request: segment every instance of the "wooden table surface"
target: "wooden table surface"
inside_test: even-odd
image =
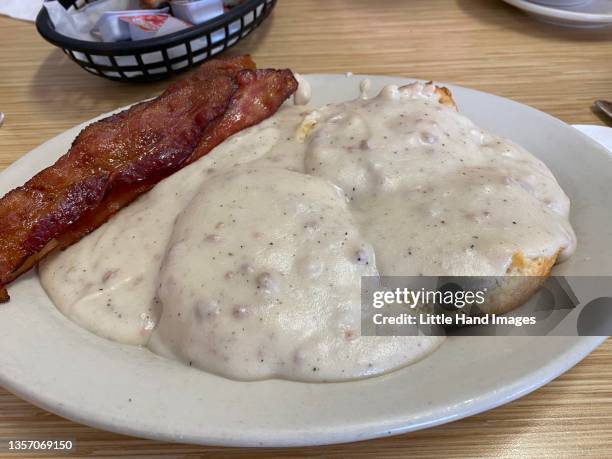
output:
[[[409,76],[456,83],[505,96],[541,109],[569,123],[604,124],[590,108],[595,98],[612,98],[612,29],[582,30],[560,28],[539,23],[497,0],[280,0],[271,18],[258,31],[230,51],[234,54],[250,52],[260,66],[289,67],[299,72],[346,72]],[[440,457],[550,457],[612,457],[612,340],[607,341],[575,368],[530,395],[495,410],[443,426],[411,434],[353,444],[314,448],[260,450],[202,447],[161,443],[111,434],[70,422],[37,408],[0,389],[0,443],[19,438],[73,438],[77,443],[77,456],[155,456],[284,457],[330,456],[337,457]],[[142,85],[114,83],[85,73],[55,48],[41,39],[32,24],[0,17],[0,109],[7,117],[0,131],[0,170],[34,147],[74,125],[115,108],[159,93],[168,82]]]

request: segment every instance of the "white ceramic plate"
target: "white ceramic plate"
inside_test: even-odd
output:
[[[554,7],[534,3],[528,0],[502,0],[545,22],[572,27],[603,27],[612,25],[612,2],[609,0],[590,0],[575,6]]]
[[[110,431],[163,440],[221,445],[303,445],[345,442],[401,433],[448,422],[496,407],[536,389],[575,365],[601,342],[604,338],[536,337],[450,337],[436,353],[411,367],[376,378],[345,383],[311,384],[272,380],[260,382],[236,382],[196,370],[157,356],[144,349],[116,344],[88,333],[58,313],[43,290],[34,271],[10,285],[11,302],[0,307],[0,384],[28,401],[67,418]],[[572,220],[580,241],[578,251],[570,261],[559,267],[558,273],[589,274],[612,274],[612,193],[607,192],[612,181],[612,161],[603,148],[566,124],[539,111],[499,97],[459,87],[450,86],[461,110],[481,125],[515,140],[546,161],[573,202]],[[18,185],[65,152],[83,124],[61,134],[27,154],[0,175],[0,195]],[[336,75],[310,75],[315,105],[355,98],[362,77]],[[371,77],[373,93],[385,84],[408,82],[400,77]]]

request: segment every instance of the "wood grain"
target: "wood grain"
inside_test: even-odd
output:
[[[533,106],[571,123],[604,124],[590,108],[594,99],[612,97],[612,31],[608,29],[587,30],[565,29],[539,23],[497,0],[382,0],[281,0],[271,18],[258,31],[232,50],[232,54],[251,52],[260,66],[290,67],[299,72],[347,72],[411,76],[455,83],[502,95]],[[77,440],[77,456],[256,457],[484,457],[612,457],[612,340],[608,341],[569,372],[529,396],[489,412],[429,430],[401,436],[353,444],[315,448],[264,450],[210,448],[160,443],[110,434],[67,421],[37,408],[0,389],[0,442],[17,438],[71,438]],[[83,72],[56,49],[42,40],[31,24],[0,17],[0,109],[7,117],[0,131],[0,170],[34,147],[70,127],[106,111],[159,93],[167,82],[142,85],[114,83]]]

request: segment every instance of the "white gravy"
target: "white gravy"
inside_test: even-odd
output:
[[[560,250],[562,259],[574,252],[575,236],[568,219],[570,202],[551,173],[543,163],[516,144],[480,129],[467,118],[452,109],[438,103],[431,86],[415,85],[400,89],[389,85],[374,99],[358,100],[345,104],[329,105],[310,114],[309,118],[316,118],[316,126],[308,138],[305,160],[306,172],[332,181],[343,189],[366,237],[375,247],[379,270],[385,275],[504,275],[515,253],[520,252],[525,258],[552,257]]]
[[[43,262],[40,267],[41,282],[59,309],[71,319],[100,336],[130,344],[149,345],[153,351],[218,374],[237,379],[280,378],[309,381],[341,380],[382,373],[412,363],[437,349],[442,337],[359,337],[361,275],[498,275],[506,273],[515,252],[527,258],[571,254],[576,240],[568,220],[569,201],[545,165],[517,145],[484,131],[455,111],[440,104],[432,86],[417,84],[404,87],[388,86],[377,97],[324,106],[319,109],[286,105],[269,119],[228,139],[201,160],[169,177],[83,240]],[[303,103],[310,92],[304,88],[294,102]]]
[[[164,180],[146,194],[119,212],[107,223],[77,243],[42,261],[39,271],[43,285],[59,309],[77,323],[101,336],[124,343],[146,345],[162,310],[156,299],[157,277],[177,215],[196,193],[201,183],[218,170],[229,170],[236,165],[266,156],[266,161],[288,169],[296,167],[290,155],[283,155],[291,141],[304,109],[299,107],[283,106],[275,118],[266,120],[257,127],[230,138],[208,155]]]

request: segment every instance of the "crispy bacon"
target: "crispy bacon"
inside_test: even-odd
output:
[[[211,61],[204,64],[192,75],[172,85],[156,99],[138,104],[122,112],[89,125],[77,137],[68,152],[53,165],[37,174],[24,185],[11,191],[0,200],[0,302],[9,300],[5,285],[30,268],[54,249],[66,247],[101,225],[113,214],[150,189],[159,181],[206,154],[229,136],[272,115],[297,88],[297,83],[289,70],[257,70],[249,56]]]

